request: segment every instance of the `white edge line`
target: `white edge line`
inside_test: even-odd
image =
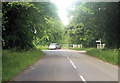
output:
[[[87,83],[83,76],[80,76],[81,80],[85,82],[83,83]]]
[[[70,60],[71,63],[74,68],[76,69],[76,67],[72,61]]]

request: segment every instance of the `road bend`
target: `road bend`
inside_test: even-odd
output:
[[[118,81],[118,67],[114,66],[110,64],[108,64],[102,61],[95,58],[89,56],[84,53],[86,51],[81,51],[63,50],[43,50],[43,51],[46,55],[41,59],[38,61],[33,65],[29,67],[22,72],[14,78],[13,77],[12,81],[84,81],[82,82],[87,83],[86,81]]]

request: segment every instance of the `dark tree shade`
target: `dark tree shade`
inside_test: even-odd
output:
[[[59,18],[57,14],[57,9],[55,5],[55,4],[48,2],[37,2],[33,3],[23,2],[3,2],[2,5],[3,20],[2,24],[3,40],[3,48],[7,49],[11,48],[22,49],[27,49],[32,48],[37,44],[42,44],[40,45],[49,44],[51,42],[56,42],[60,40],[61,38],[62,28],[62,23]]]
[[[73,4],[75,8],[75,10],[67,10],[71,13],[68,13],[73,16],[72,20],[71,20],[67,30],[70,37],[72,37],[70,41],[72,43],[76,43],[78,42],[84,44],[84,46],[90,47],[96,45],[96,43],[95,41],[101,38],[102,39],[102,43],[105,43],[107,48],[117,48],[118,46],[118,29],[119,19],[118,15],[120,15],[119,4],[118,2],[95,2],[91,3],[87,2],[88,3],[77,3]],[[74,29],[71,29],[72,26],[74,26]],[[82,27],[80,26],[83,25]]]

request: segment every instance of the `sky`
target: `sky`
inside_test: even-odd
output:
[[[64,25],[70,24],[69,23],[67,15],[68,14],[66,10],[68,6],[70,6],[74,0],[53,0],[55,1],[51,1],[55,3],[58,8],[58,14]]]

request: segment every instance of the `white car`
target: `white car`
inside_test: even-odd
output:
[[[61,45],[60,45],[57,43],[51,43],[49,46],[50,51],[51,50],[54,49],[61,49]]]

